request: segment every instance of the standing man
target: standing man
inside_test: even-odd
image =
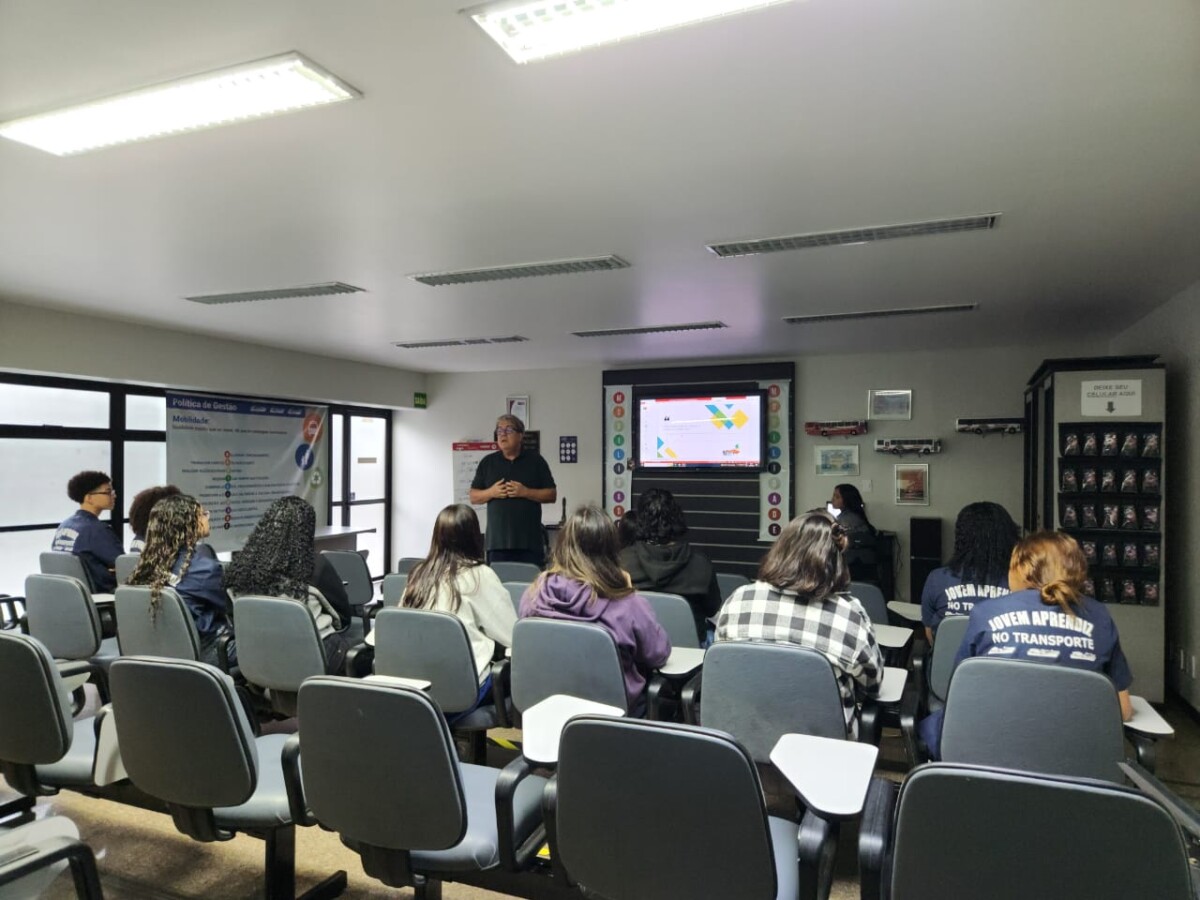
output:
[[[64,521],[56,531],[52,543],[51,550],[68,552],[80,558],[90,582],[91,590],[98,593],[112,593],[116,589],[115,559],[124,552],[122,545],[109,523],[101,522],[98,517],[101,512],[114,509],[116,493],[107,474],[99,471],[83,471],[71,478],[67,486],[68,497],[80,504],[79,509]]]
[[[487,503],[486,547],[488,563],[503,561],[531,562],[541,567],[545,563],[540,504],[554,503],[557,498],[556,486],[548,465],[540,454],[521,450],[525,425],[517,416],[503,415],[496,421],[495,438],[500,450],[481,459],[471,486],[470,503],[477,505]]]

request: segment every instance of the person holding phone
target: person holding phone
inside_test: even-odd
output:
[[[503,415],[497,420],[494,436],[499,449],[481,460],[471,485],[469,498],[472,505],[487,504],[486,550],[488,563],[503,561],[529,562],[542,567],[546,563],[541,517],[541,505],[557,501],[557,488],[547,462],[539,453],[522,449],[525,425],[517,416]]]

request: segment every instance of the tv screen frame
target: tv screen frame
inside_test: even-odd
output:
[[[755,388],[723,391],[719,390],[679,392],[658,392],[648,391],[635,394],[631,407],[631,444],[629,456],[630,468],[635,471],[656,474],[669,472],[716,473],[740,472],[757,474],[766,471],[769,463],[768,428],[768,390]],[[694,463],[646,464],[641,458],[642,400],[693,400],[699,402],[718,400],[734,400],[743,398],[757,398],[759,414],[759,436],[760,458],[756,464],[736,463]]]

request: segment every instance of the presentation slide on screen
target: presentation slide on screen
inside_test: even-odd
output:
[[[762,462],[762,445],[761,396],[742,396],[671,398],[644,398],[639,401],[638,437],[638,465],[645,468],[694,467],[760,467]]]
[[[208,542],[218,551],[238,549],[268,506],[282,495],[298,495],[312,504],[318,510],[318,521],[324,520],[328,486],[324,436],[328,418],[327,407],[177,393],[167,393],[167,479],[185,493],[196,497],[210,512],[211,537]]]

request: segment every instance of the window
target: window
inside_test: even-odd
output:
[[[331,524],[375,529],[357,536],[358,549],[368,551],[367,562],[373,578],[379,579],[391,569],[390,538],[391,412],[383,411],[331,406],[331,457],[332,463]]]

